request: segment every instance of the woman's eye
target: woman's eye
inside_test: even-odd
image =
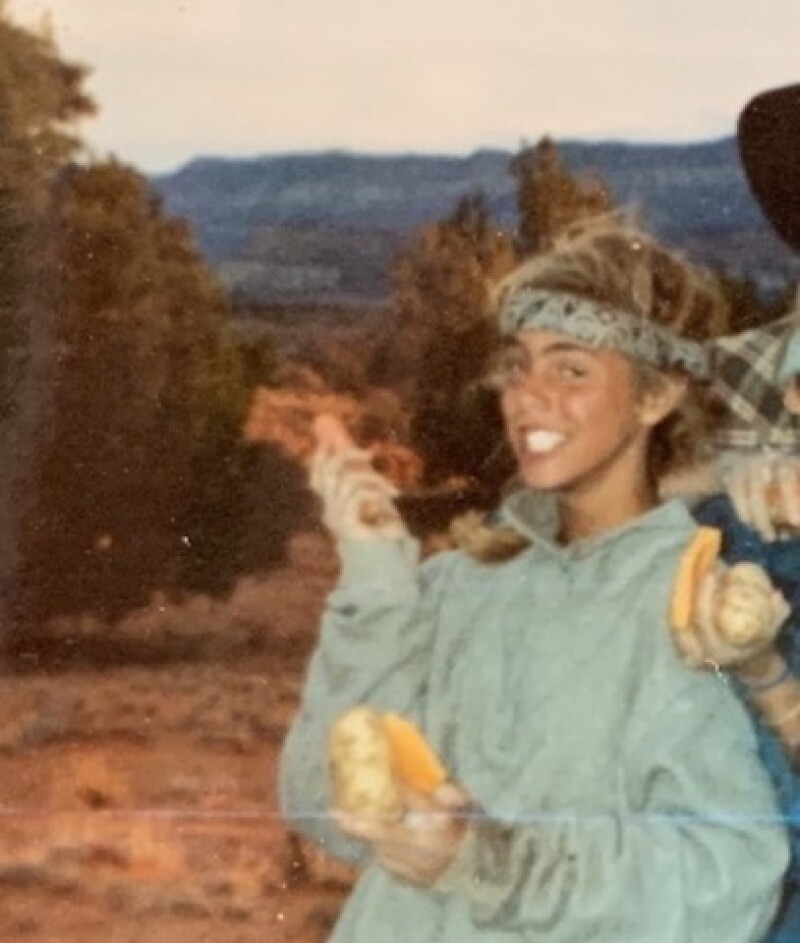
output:
[[[557,366],[557,371],[560,377],[572,380],[581,379],[587,376],[588,370],[585,365],[573,362],[563,362]]]

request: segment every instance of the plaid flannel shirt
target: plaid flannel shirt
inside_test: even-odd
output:
[[[734,449],[768,447],[779,449],[800,450],[800,417],[791,415],[784,404],[784,385],[787,369],[787,355],[791,356],[796,347],[800,329],[800,307],[781,320],[737,335],[721,338],[713,343],[711,386],[729,410],[729,420],[716,437],[717,446]]]

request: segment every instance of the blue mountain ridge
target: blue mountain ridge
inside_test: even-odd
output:
[[[386,298],[392,258],[405,239],[421,224],[448,216],[459,197],[481,190],[498,225],[511,228],[515,221],[515,182],[508,169],[514,153],[485,149],[466,155],[403,154],[376,155],[342,151],[276,154],[248,158],[198,157],[174,172],[151,179],[170,213],[190,221],[202,251],[230,290],[254,301],[324,301],[360,303]],[[665,239],[687,249],[695,258],[735,274],[750,277],[769,289],[798,276],[797,262],[769,229],[747,185],[733,137],[720,140],[686,144],[642,144],[619,142],[558,142],[559,151],[570,171],[602,178],[619,204],[640,206],[647,223]]]

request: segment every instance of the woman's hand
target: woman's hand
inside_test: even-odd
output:
[[[466,835],[471,806],[468,796],[458,787],[451,783],[444,783],[428,796],[406,789],[406,815],[397,822],[382,822],[355,814],[334,811],[333,815],[342,831],[354,838],[370,843],[378,862],[393,875],[414,885],[425,887],[432,885],[452,864]]]
[[[320,416],[315,423],[315,434],[317,446],[311,461],[310,486],[322,501],[324,524],[338,540],[382,538],[397,539],[407,535],[407,530],[393,500],[399,492],[394,485],[373,468],[369,451],[358,448],[350,438],[340,421],[330,416]]]
[[[702,580],[695,598],[690,626],[685,630],[673,629],[673,638],[680,657],[689,667],[715,666],[746,671],[746,666],[772,649],[773,642],[788,614],[789,608],[781,593],[774,588],[766,572],[756,564],[740,563],[730,567],[719,565]]]
[[[790,380],[786,388],[784,396],[784,405],[788,412],[794,415],[800,415],[800,375],[795,375]]]
[[[764,456],[740,462],[725,477],[725,486],[740,519],[753,528],[766,540],[774,540],[781,528],[800,530],[800,458],[785,456]]]

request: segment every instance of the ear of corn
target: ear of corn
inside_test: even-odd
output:
[[[340,811],[368,816],[381,820],[396,820],[402,817],[404,810],[404,800],[400,783],[394,773],[391,744],[378,714],[366,706],[358,706],[344,713],[331,728],[328,743],[328,755],[333,804]]]
[[[446,770],[419,730],[409,721],[397,714],[387,713],[381,718],[384,729],[388,735],[392,753],[392,759],[396,773],[406,786],[423,793],[429,793],[446,781]]]
[[[334,804],[340,810],[388,820],[398,820],[405,810],[403,787],[427,794],[447,780],[446,770],[419,730],[411,722],[396,714],[381,714],[361,704],[344,713],[331,728],[328,744],[329,761]]]
[[[673,626],[680,630],[687,630],[690,626],[695,596],[700,583],[712,569],[718,558],[721,548],[722,534],[717,528],[700,527],[682,556],[672,591],[670,619]]]

